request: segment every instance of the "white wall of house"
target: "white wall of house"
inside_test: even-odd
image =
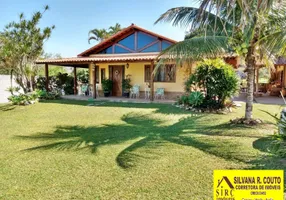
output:
[[[10,92],[8,92],[6,91],[9,86],[10,88],[10,75],[0,75],[0,103],[7,103],[8,101],[7,97],[8,98],[11,95]],[[13,82],[13,86],[17,86],[17,85],[14,80]]]

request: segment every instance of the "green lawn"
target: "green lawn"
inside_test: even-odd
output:
[[[284,161],[277,158],[266,152],[266,146],[269,142],[268,138],[274,131],[271,118],[261,110],[278,113],[281,108],[277,106],[256,104],[254,114],[269,123],[258,127],[249,127],[228,125],[229,120],[243,114],[245,108],[240,108],[230,115],[196,114],[181,110],[171,105],[147,104],[105,103],[95,106],[85,106],[89,103],[83,101],[67,101],[61,100],[40,103],[24,107],[16,107],[8,105],[0,105],[0,199],[100,199],[212,199],[212,174],[214,169],[285,169]]]

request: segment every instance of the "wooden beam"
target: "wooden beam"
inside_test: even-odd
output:
[[[118,46],[132,53],[133,53],[137,52],[133,50],[128,48],[128,47],[122,45],[118,43],[113,46]],[[115,52],[114,51],[114,53],[115,53]]]
[[[97,66],[94,64],[93,68],[94,72],[93,70],[94,74],[93,72],[94,77],[93,82],[93,98],[96,99],[96,77],[97,75],[96,70]]]
[[[49,91],[49,76],[48,65],[46,62],[45,67],[45,77],[46,81],[45,86],[46,91]]]
[[[74,69],[74,95],[77,95],[78,94],[77,87],[77,70],[75,66]]]
[[[161,41],[157,40],[153,42],[148,44],[143,47],[137,50],[139,51],[137,52],[141,52],[149,47],[151,47],[151,46],[159,43]]]
[[[150,82],[150,100],[153,101],[154,101],[154,72],[153,74],[154,68],[154,61],[151,61],[151,65],[150,69],[151,73]]]

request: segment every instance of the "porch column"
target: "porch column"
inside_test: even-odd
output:
[[[45,67],[45,77],[46,81],[45,86],[46,91],[49,91],[49,76],[48,65],[46,62]]]
[[[77,70],[75,66],[74,69],[74,95],[77,95],[78,94],[77,87]]]
[[[96,70],[96,66],[94,63],[92,68],[93,70],[93,79],[94,77],[93,82],[93,98],[96,99],[96,91],[97,93],[96,88],[96,75],[97,77]]]
[[[151,61],[151,65],[150,69],[151,73],[150,82],[150,100],[153,101],[154,101],[154,72],[153,74],[154,68],[154,61]]]

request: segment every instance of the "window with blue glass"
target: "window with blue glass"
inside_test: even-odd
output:
[[[135,50],[135,35],[133,34],[129,36],[118,42],[120,44],[127,47],[132,50]]]
[[[109,47],[101,51],[99,54],[112,54],[113,53],[112,50],[112,46]]]
[[[141,51],[144,52],[159,52],[159,43],[157,43],[153,45]]]
[[[121,47],[115,45],[115,53],[129,53],[131,52]]]
[[[171,43],[168,42],[163,40],[162,43],[162,50],[164,50],[170,46],[171,46]]]
[[[156,38],[150,35],[140,32],[138,32],[137,35],[137,47],[138,49],[142,48],[147,45],[157,40],[156,39]]]

